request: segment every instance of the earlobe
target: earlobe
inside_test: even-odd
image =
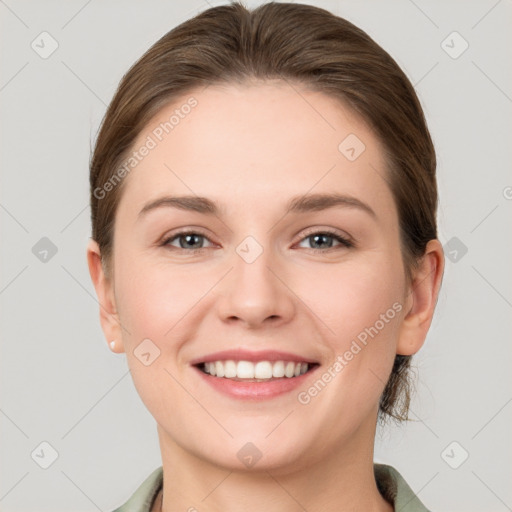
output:
[[[101,255],[98,243],[94,240],[90,238],[87,248],[87,260],[90,275],[97,294],[99,305],[100,323],[107,342],[111,340],[120,340],[116,342],[116,352],[122,352],[122,334],[115,299],[112,280],[106,277],[101,260]]]
[[[397,355],[411,355],[416,353],[424,343],[433,317],[444,270],[444,256],[441,243],[436,239],[428,242],[424,255],[414,274],[412,283],[405,301],[408,305],[403,319],[397,346]]]

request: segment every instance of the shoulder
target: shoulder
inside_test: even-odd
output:
[[[378,489],[385,499],[394,505],[395,510],[399,510],[402,512],[429,512],[398,471],[393,467],[388,465],[374,463],[374,473]]]
[[[154,501],[163,483],[163,467],[161,466],[154,470],[142,483],[132,495],[128,501],[112,512],[150,512]]]

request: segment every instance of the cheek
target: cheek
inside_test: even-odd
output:
[[[404,279],[399,261],[399,255],[394,258],[374,255],[366,260],[360,260],[347,265],[333,266],[331,272],[315,275],[316,286],[309,286],[306,302],[320,320],[319,324],[329,349],[333,363],[322,370],[328,374],[320,380],[330,382],[325,387],[330,398],[323,403],[335,403],[342,410],[347,407],[354,412],[359,410],[362,416],[377,402],[392,368],[403,307],[402,294]],[[319,383],[318,388],[323,390],[323,384]]]
[[[337,340],[341,351],[346,342],[376,323],[397,301],[401,301],[404,279],[400,264],[399,256],[393,257],[380,254],[371,254],[363,258],[337,265],[331,265],[320,270],[303,276],[301,284],[297,283],[297,287],[303,290],[300,297],[314,312],[324,326],[331,339]],[[396,308],[390,313],[396,321]]]
[[[141,399],[154,417],[166,422],[169,428],[187,429],[186,418],[197,413],[194,402],[179,384],[182,380],[180,361],[180,348],[193,334],[195,323],[190,320],[194,318],[194,307],[212,286],[212,277],[196,270],[177,270],[147,261],[139,254],[137,258],[121,257],[116,261],[116,294],[120,321],[127,330],[123,332],[123,341],[128,364],[134,384]],[[168,415],[169,409],[180,406],[180,415]],[[143,356],[144,351],[149,354],[149,364],[145,364]]]
[[[118,305],[118,310],[121,320],[132,334],[131,339],[135,336],[141,336],[163,341],[171,337],[173,329],[193,308],[200,299],[212,286],[213,278],[207,270],[198,267],[184,265],[172,267],[164,264],[157,263],[139,254],[133,257],[120,257],[116,262],[116,297]]]

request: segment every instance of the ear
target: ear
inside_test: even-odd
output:
[[[404,355],[411,355],[416,353],[424,343],[433,317],[444,270],[444,255],[441,243],[436,239],[428,242],[424,255],[413,276],[413,280],[405,300],[406,305],[404,318],[401,327],[397,348],[397,354]]]
[[[112,279],[106,277],[101,260],[101,255],[98,243],[94,240],[90,238],[87,248],[87,258],[90,275],[96,291],[100,308],[100,323],[108,344],[115,339],[115,352],[123,352],[122,332],[116,306]]]

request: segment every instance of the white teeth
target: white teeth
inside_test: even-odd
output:
[[[272,371],[272,373],[273,377],[278,378],[284,377],[285,373],[285,363],[282,361],[276,361],[273,366]]]
[[[259,361],[255,363],[248,361],[240,361],[229,360],[225,361],[217,361],[204,363],[204,372],[214,376],[228,378],[268,380],[272,378],[279,378],[286,377],[288,378],[297,377],[307,372],[309,368],[309,364],[305,362],[296,362],[277,361],[273,362],[267,361]]]
[[[252,362],[244,361],[238,361],[237,368],[237,377],[240,378],[250,379],[254,378],[254,365]],[[223,364],[220,362],[218,362],[218,364]]]
[[[288,362],[285,367],[285,376],[289,378],[293,377],[294,375],[295,368],[295,364],[292,362]]]
[[[215,368],[216,376],[220,377],[224,377],[224,366],[221,361],[217,361],[216,363],[215,361]]]
[[[255,378],[260,379],[269,379],[273,377],[273,372],[272,363],[265,361],[261,361],[256,363],[254,367],[254,374]]]
[[[231,360],[224,362],[224,377],[228,378],[232,378],[237,376],[237,366],[235,362]]]

